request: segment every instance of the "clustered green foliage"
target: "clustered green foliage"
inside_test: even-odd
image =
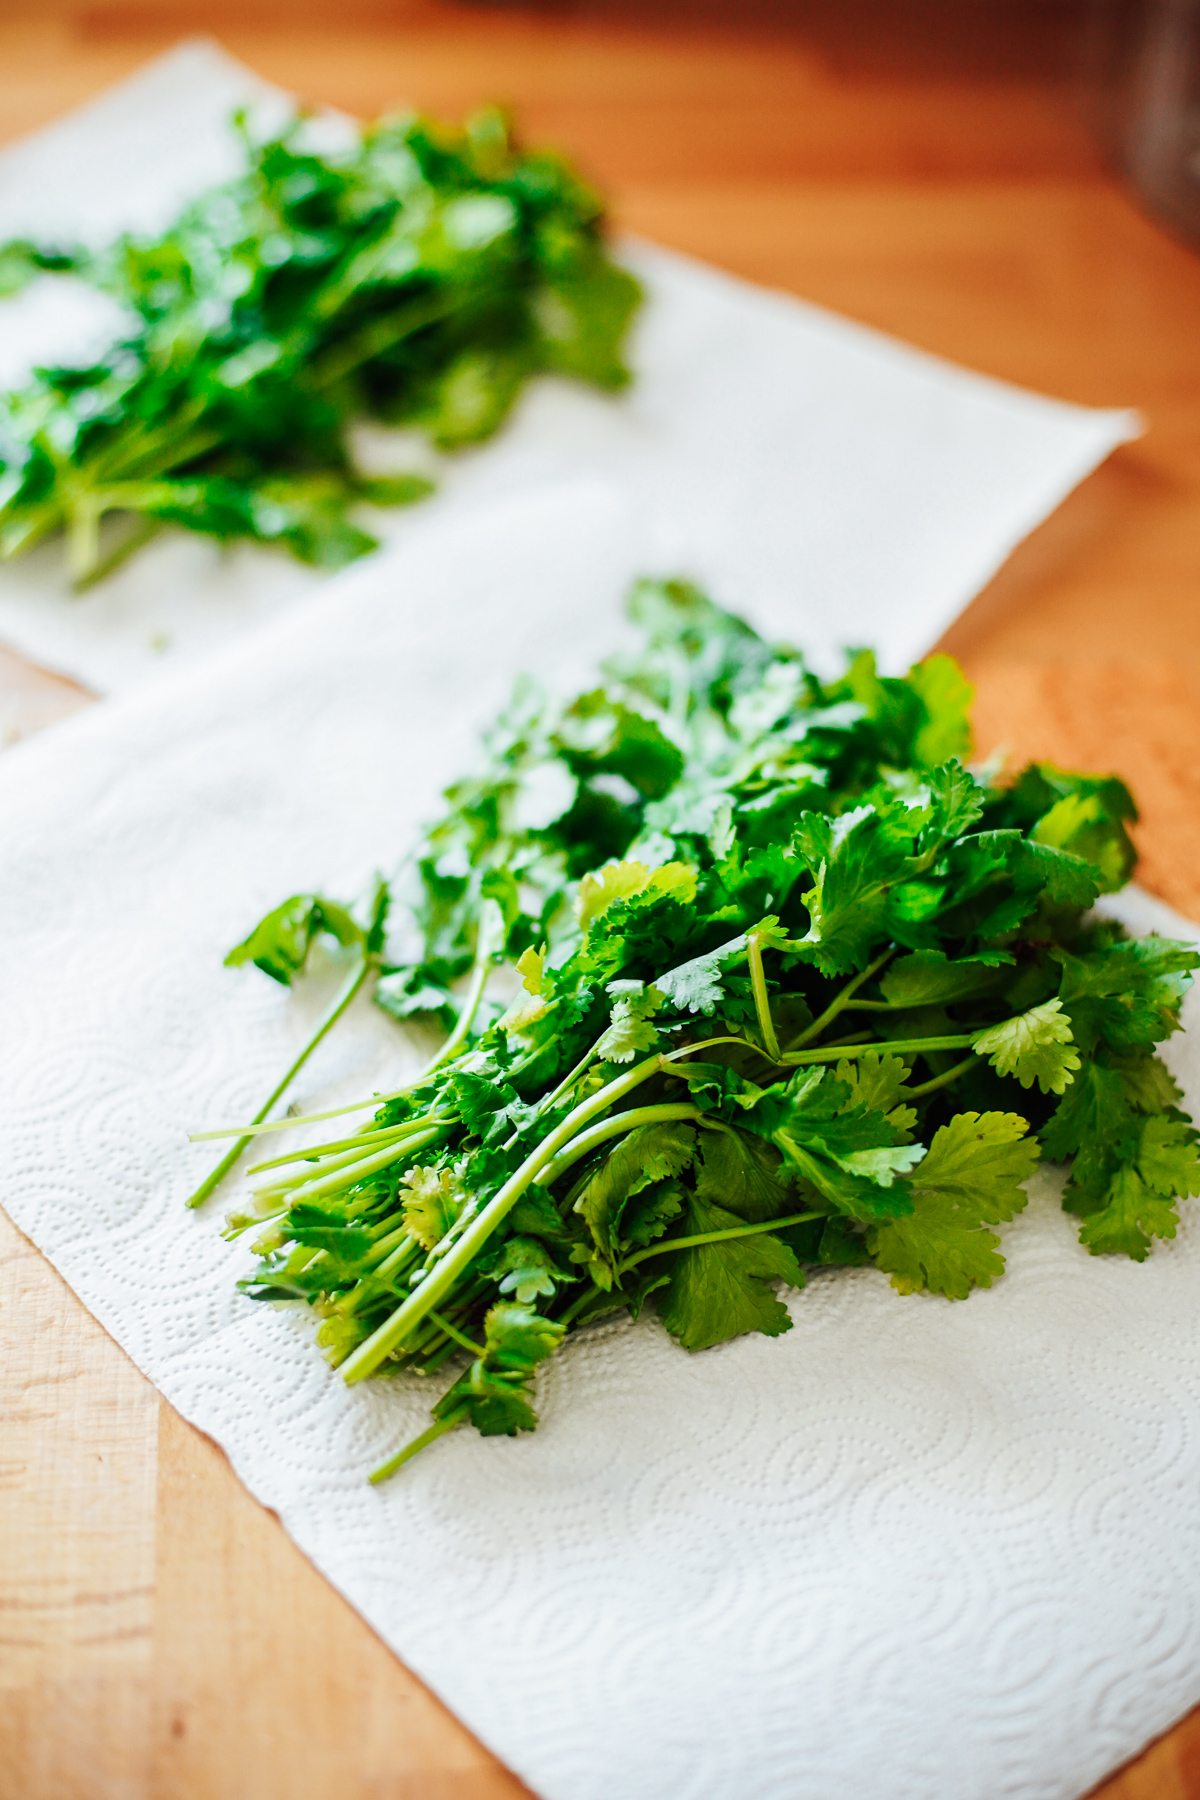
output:
[[[302,119],[268,143],[254,144],[240,119],[247,165],[238,180],[206,192],[158,239],[123,238],[102,254],[17,241],[0,247],[0,294],[13,293],[41,273],[74,274],[118,300],[132,318],[129,330],[92,367],[40,369],[26,388],[0,398],[0,558],[15,556],[65,529],[70,570],[78,586],[97,579],[155,532],[171,524],[217,538],[279,545],[308,563],[337,568],[375,545],[354,515],[362,502],[389,505],[420,499],[431,485],[415,474],[373,479],[356,470],[346,445],[347,422],[364,417],[418,428],[446,450],[486,438],[498,428],[531,375],[552,371],[616,390],[628,380],[621,345],[640,296],[637,282],[605,254],[600,200],[558,156],[515,149],[500,112],[477,113],[460,132],[419,117],[385,117],[339,154],[313,149]],[[111,513],[125,518],[115,543],[102,543],[101,522]]]
[[[491,736],[483,772],[449,790],[449,806],[393,894],[393,948],[382,946],[378,889],[364,922],[317,896],[293,897],[232,954],[285,981],[302,966],[314,933],[325,931],[380,969],[376,1000],[397,1018],[434,1014],[451,1034],[422,1077],[376,1104],[370,1124],[264,1164],[253,1206],[229,1219],[231,1234],[256,1226],[259,1264],[242,1288],[260,1299],[305,1301],[323,1317],[318,1339],[347,1379],[468,1362],[435,1407],[433,1426],[376,1475],[460,1422],[491,1435],[533,1428],[532,1374],[568,1333],[651,1301],[669,1332],[690,1351],[792,1323],[778,1288],[800,1289],[814,1267],[875,1265],[899,1291],[961,1298],[1003,1274],[999,1229],[1019,1211],[1040,1153],[1072,1163],[1064,1200],[1089,1250],[1142,1257],[1177,1228],[1176,1196],[1200,1193],[1199,1141],[1155,1046],[1176,1029],[1197,951],[1155,936],[1137,940],[1090,908],[1131,873],[1133,803],[1121,782],[1033,764],[1012,781],[968,770],[970,689],[952,660],[933,656],[901,679],[880,678],[867,651],[830,683],[683,584],[645,582],[632,595],[646,649],[562,710],[525,687]],[[507,962],[521,981],[505,1010],[485,992],[493,970]]]

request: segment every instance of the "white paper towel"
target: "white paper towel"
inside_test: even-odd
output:
[[[391,542],[405,538],[431,510],[456,516],[497,495],[523,493],[549,476],[595,473],[620,483],[644,519],[648,563],[655,571],[688,573],[806,644],[819,664],[849,643],[875,643],[885,669],[898,670],[927,649],[1015,546],[1112,447],[1138,430],[1132,414],[1070,407],[964,371],[800,302],[753,287],[661,249],[628,241],[621,254],[644,279],[650,298],[631,346],[635,385],[617,400],[565,381],[537,381],[496,441],[448,461],[382,432],[369,433],[372,458],[439,474],[441,496],[422,508],[376,514],[373,523]],[[105,240],[119,228],[160,229],[186,197],[237,166],[227,115],[239,100],[253,101],[264,127],[286,115],[287,99],[207,43],[185,45],[77,114],[0,156],[0,234]],[[64,586],[61,546],[51,544],[0,571],[0,636],[35,658],[107,692],[125,690],[236,635],[326,579],[277,553],[244,546],[231,553],[180,532],[155,542],[92,594],[73,599]],[[112,320],[73,284],[54,277],[0,308],[0,383],[61,346],[84,357]]]
[[[407,1380],[347,1389],[312,1347],[312,1317],[252,1304],[233,1290],[250,1254],[219,1235],[236,1183],[199,1215],[182,1206],[213,1148],[186,1144],[185,1130],[247,1117],[306,1033],[328,991],[316,980],[293,998],[253,970],[223,971],[221,954],[279,896],[317,884],[342,892],[404,848],[519,667],[572,683],[617,636],[615,594],[642,559],[637,520],[620,489],[576,482],[425,530],[214,662],[72,720],[0,760],[0,910],[7,942],[0,1023],[0,1164],[4,1205],[172,1402],[225,1447],[243,1480],[400,1655],[546,1800],[1069,1800],[1200,1698],[1200,1217],[1142,1265],[1087,1256],[1042,1174],[1026,1214],[1004,1234],[1010,1273],[964,1304],[897,1296],[874,1271],[828,1273],[792,1299],[793,1331],[688,1356],[650,1319],[598,1328],[554,1360],[541,1387],[539,1432],[512,1442],[454,1434],[377,1492],[364,1474],[423,1425],[438,1384]],[[316,1055],[296,1094],[304,1105],[357,1097],[413,1066],[401,1033],[364,1004]],[[1196,934],[1154,902],[1128,894],[1117,903],[1134,924]],[[1196,1035],[1168,1045],[1167,1059],[1200,1101]]]

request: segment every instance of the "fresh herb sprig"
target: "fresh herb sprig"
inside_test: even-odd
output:
[[[346,425],[363,417],[416,427],[445,450],[480,440],[497,430],[530,376],[550,371],[616,390],[629,380],[621,346],[639,299],[638,283],[604,251],[601,201],[558,156],[514,148],[503,116],[491,108],[475,115],[460,132],[413,116],[383,118],[340,153],[316,150],[299,119],[270,142],[255,144],[240,118],[247,165],[239,179],[201,195],[159,239],[123,238],[103,253],[17,241],[0,247],[0,294],[15,292],[39,274],[74,274],[116,299],[131,317],[130,329],[88,368],[40,368],[25,389],[0,397],[0,559],[15,557],[55,533],[66,532],[68,570],[78,587],[94,582],[168,524],[214,537],[278,545],[306,562],[333,569],[375,546],[356,514],[363,502],[390,506],[420,499],[432,485],[417,474],[370,478],[353,466]]]
[[[534,1373],[568,1335],[605,1316],[654,1304],[667,1330],[691,1352],[755,1329],[774,1337],[792,1324],[777,1288],[801,1288],[811,1268],[874,1264],[900,1292],[961,1298],[1003,1274],[999,1229],[1019,1212],[1040,1153],[1072,1163],[1063,1201],[1089,1250],[1145,1258],[1153,1238],[1175,1235],[1177,1196],[1200,1192],[1199,1138],[1155,1046],[1179,1026],[1179,1006],[1200,953],[1159,936],[1135,940],[1090,908],[1131,873],[1133,804],[1122,782],[1032,764],[1014,781],[968,768],[970,688],[950,658],[933,656],[902,679],[881,678],[866,651],[830,683],[681,583],[641,583],[631,601],[647,647],[563,710],[525,686],[491,735],[483,772],[448,791],[449,808],[395,888],[392,945],[384,944],[384,890],[375,888],[362,920],[316,896],[292,897],[230,955],[290,981],[322,930],[382,971],[375,999],[397,1018],[433,1014],[450,1030],[440,1055],[402,1091],[375,1098],[370,1122],[259,1165],[253,1202],[228,1220],[230,1236],[254,1227],[259,1264],[241,1287],[255,1298],[306,1302],[323,1318],[317,1338],[347,1381],[468,1360],[434,1408],[431,1427],[374,1474],[380,1480],[440,1435],[468,1422],[486,1436],[534,1428]],[[487,990],[501,963],[521,979],[504,1011]]]

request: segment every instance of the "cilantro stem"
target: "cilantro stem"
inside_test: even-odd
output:
[[[492,953],[481,945],[476,960],[469,989],[453,1031],[411,1085],[417,1086],[443,1064],[455,1056],[468,1035],[478,1009],[492,964]]]
[[[611,1138],[628,1132],[644,1124],[679,1121],[702,1121],[706,1115],[696,1106],[685,1103],[664,1103],[624,1111],[591,1127],[574,1138],[535,1179],[538,1185],[549,1187],[569,1168],[589,1154],[595,1147]]]
[[[895,954],[896,946],[892,944],[845,986],[820,1016],[787,1045],[784,1055],[796,1051],[819,1035],[846,1005],[861,986],[867,981]]]
[[[257,1194],[279,1193],[283,1194],[300,1189],[319,1177],[330,1175],[362,1161],[373,1148],[378,1149],[385,1140],[381,1140],[373,1146],[369,1143],[361,1143],[353,1150],[315,1160],[316,1166],[297,1170],[274,1178],[252,1189]],[[399,1140],[395,1145],[396,1154],[400,1154],[404,1140]]]
[[[313,1197],[353,1185],[368,1175],[386,1166],[407,1152],[421,1150],[437,1140],[445,1127],[438,1125],[398,1143],[389,1143],[375,1153],[356,1159],[326,1175],[321,1175],[291,1187],[289,1195],[289,1204],[303,1203]],[[270,1187],[257,1192],[275,1192]]]
[[[305,1146],[279,1157],[253,1165],[246,1172],[250,1175],[301,1160],[314,1160],[339,1151],[365,1148],[372,1141],[380,1145],[388,1137],[399,1139],[427,1126],[432,1121],[427,1116],[391,1127],[385,1127],[370,1133],[362,1130],[350,1137],[321,1144]]]
[[[539,1103],[539,1111],[549,1111],[563,1095],[571,1089],[587,1070],[596,1055],[599,1044],[602,1040],[604,1033],[597,1040],[551,1094]]]
[[[165,520],[152,516],[144,516],[108,554],[95,560],[90,568],[76,576],[72,584],[74,593],[83,593],[110,575],[133,554],[165,529]]]
[[[610,1298],[609,1291],[600,1288],[593,1280],[571,1303],[559,1317],[558,1322],[564,1326],[573,1323],[580,1313],[598,1296]]]
[[[378,958],[367,954],[353,971],[312,1035],[261,1108],[252,1123],[258,1126],[281,1097],[315,1049],[350,1005],[376,966]],[[217,1187],[235,1163],[250,1140],[254,1132],[248,1131],[242,1133],[216,1167],[187,1200],[188,1208],[198,1208]]]
[[[940,1075],[914,1088],[906,1088],[901,1092],[904,1100],[926,1095],[953,1083],[977,1064],[977,1055],[973,1052],[965,1058]]]
[[[747,937],[747,952],[752,988],[760,1030],[762,1034],[764,1047],[770,1060],[778,1064],[780,1057],[779,1045],[771,1015],[760,940],[754,932]]]
[[[248,1141],[253,1137],[338,1117],[372,1106],[378,1107],[389,1100],[402,1097],[410,1090],[405,1088],[392,1093],[372,1096],[368,1099],[325,1111],[287,1117],[266,1122],[256,1121],[234,1127],[226,1127],[189,1134],[189,1142],[213,1141],[239,1135]]]
[[[404,1247],[406,1240],[411,1241],[411,1236],[406,1225],[402,1222],[398,1225],[391,1225],[390,1221],[384,1221],[390,1228],[376,1240],[366,1259],[373,1269],[379,1267],[391,1257],[395,1250]]]
[[[757,1234],[786,1228],[799,1223],[830,1216],[827,1212],[809,1212],[764,1221],[745,1226],[665,1240],[637,1253],[623,1262],[618,1273],[618,1280],[630,1269],[651,1257],[679,1249],[742,1238]]]
[[[844,1043],[806,1051],[784,1053],[784,1061],[793,1067],[837,1060],[845,1056],[855,1056],[871,1051],[880,1051],[890,1054],[919,1054],[932,1050],[960,1049],[970,1047],[978,1036],[983,1035],[982,1031],[969,1034],[892,1041],[872,1039],[868,1042],[853,1045]]]
[[[436,1371],[457,1348],[452,1339],[446,1339],[436,1351],[411,1365],[421,1377],[427,1377]]]
[[[456,1327],[438,1311],[431,1309],[428,1317],[448,1336],[458,1345],[472,1353],[473,1357],[480,1358],[486,1355],[486,1347],[475,1342]]]
[[[544,1166],[586,1125],[663,1068],[664,1059],[656,1053],[576,1106],[562,1123],[526,1159],[473,1220],[454,1245],[392,1315],[352,1354],[343,1367],[343,1377],[349,1385],[367,1377],[416,1327],[449,1290]]]
[[[364,1302],[380,1299],[379,1289],[370,1284],[389,1281],[405,1264],[419,1247],[415,1238],[405,1229],[399,1243],[346,1294],[338,1301],[336,1311],[342,1316],[351,1316]]]
[[[368,1478],[371,1483],[377,1485],[395,1473],[400,1467],[441,1436],[454,1428],[466,1418],[468,1409],[464,1408],[445,1418],[436,1422],[411,1442],[395,1456],[372,1472]]]
[[[704,1049],[723,1044],[737,1044],[752,1051],[759,1056],[765,1056],[763,1048],[750,1040],[736,1035],[721,1035],[684,1046],[677,1050],[665,1053],[661,1059],[665,1065],[695,1054]],[[776,1059],[765,1057],[769,1062]]]
[[[251,1136],[296,1125],[322,1121],[402,1097],[421,1085],[435,1070],[456,1054],[469,1032],[482,997],[492,959],[492,950],[480,947],[471,983],[453,1032],[416,1077],[399,1090],[327,1111],[263,1123],[264,1116],[321,1038],[352,999],[369,969],[377,965],[377,957],[369,958],[354,989],[338,1002],[339,1009],[328,1017],[270,1100],[249,1126],[192,1134],[191,1141],[205,1141],[240,1133],[240,1141],[227,1160],[233,1159]],[[193,1197],[189,1204],[200,1204],[199,1199]]]

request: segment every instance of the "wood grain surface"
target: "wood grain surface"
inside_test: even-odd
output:
[[[210,29],[267,77],[365,116],[401,98],[453,116],[487,96],[515,105],[527,137],[566,146],[607,189],[620,223],[756,280],[775,284],[989,373],[1083,402],[1140,407],[1148,432],[1113,457],[1022,548],[943,640],[976,681],[979,746],[1121,772],[1140,796],[1144,884],[1196,918],[1200,902],[1200,260],[1144,217],[1106,171],[1083,125],[1072,70],[1080,22],[1066,0],[911,0],[911,4],[711,5],[494,7],[321,0],[108,0],[97,5],[6,0],[0,13],[0,138],[12,138],[51,119],[189,30]],[[2,1214],[0,1218],[0,1793],[45,1800],[507,1800],[526,1792],[389,1652],[240,1486],[221,1453],[173,1413]],[[1200,1800],[1200,1712],[1095,1791],[1104,1800]],[[0,738],[10,742],[89,702],[83,691],[0,650]]]

